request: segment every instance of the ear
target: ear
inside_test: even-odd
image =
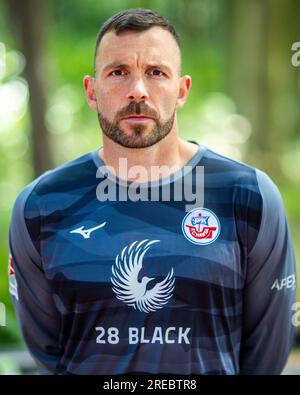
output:
[[[179,92],[176,104],[176,109],[183,107],[188,97],[189,92],[191,88],[192,83],[192,79],[189,75],[185,75],[180,78],[179,88]]]
[[[84,77],[83,82],[85,95],[89,106],[91,108],[94,110],[97,110],[97,105],[95,93],[95,79],[88,75]]]

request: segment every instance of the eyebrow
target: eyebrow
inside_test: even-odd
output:
[[[131,67],[127,64],[118,62],[119,61],[117,61],[109,64],[103,68],[102,73],[104,73],[109,70],[115,68],[126,68]],[[154,69],[155,67],[164,69],[167,71],[171,74],[172,74],[172,71],[170,67],[165,64],[161,63],[155,63],[151,64],[151,63],[146,66]]]

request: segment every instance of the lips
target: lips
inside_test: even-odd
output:
[[[122,119],[124,121],[128,124],[148,124],[150,120],[152,120],[153,119],[147,116],[141,115],[131,115],[133,116],[129,116]]]
[[[121,119],[131,119],[135,120],[134,119],[138,120],[141,119],[139,120],[146,119],[152,119],[152,118],[145,115],[130,115],[132,116],[128,116]]]

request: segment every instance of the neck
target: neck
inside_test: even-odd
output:
[[[142,182],[153,181],[160,178],[166,177],[170,174],[181,168],[194,156],[198,149],[197,145],[188,142],[178,137],[177,121],[170,133],[158,143],[146,148],[126,148],[119,145],[103,135],[103,148],[100,152],[100,156],[106,166],[111,166],[119,178],[131,181]],[[139,166],[142,171],[129,171],[135,166]],[[127,171],[123,169],[126,162]],[[160,167],[159,172],[156,168]]]

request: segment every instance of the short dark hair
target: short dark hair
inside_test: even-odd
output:
[[[144,31],[150,29],[151,27],[158,26],[170,32],[174,38],[178,45],[179,49],[181,48],[180,42],[180,38],[178,33],[174,27],[167,19],[153,11],[153,10],[141,8],[135,8],[122,11],[116,14],[111,17],[103,24],[98,33],[97,38],[95,49],[94,58],[94,69],[96,72],[96,60],[97,50],[101,40],[106,33],[110,31],[114,31],[117,35],[126,30],[139,31]]]

